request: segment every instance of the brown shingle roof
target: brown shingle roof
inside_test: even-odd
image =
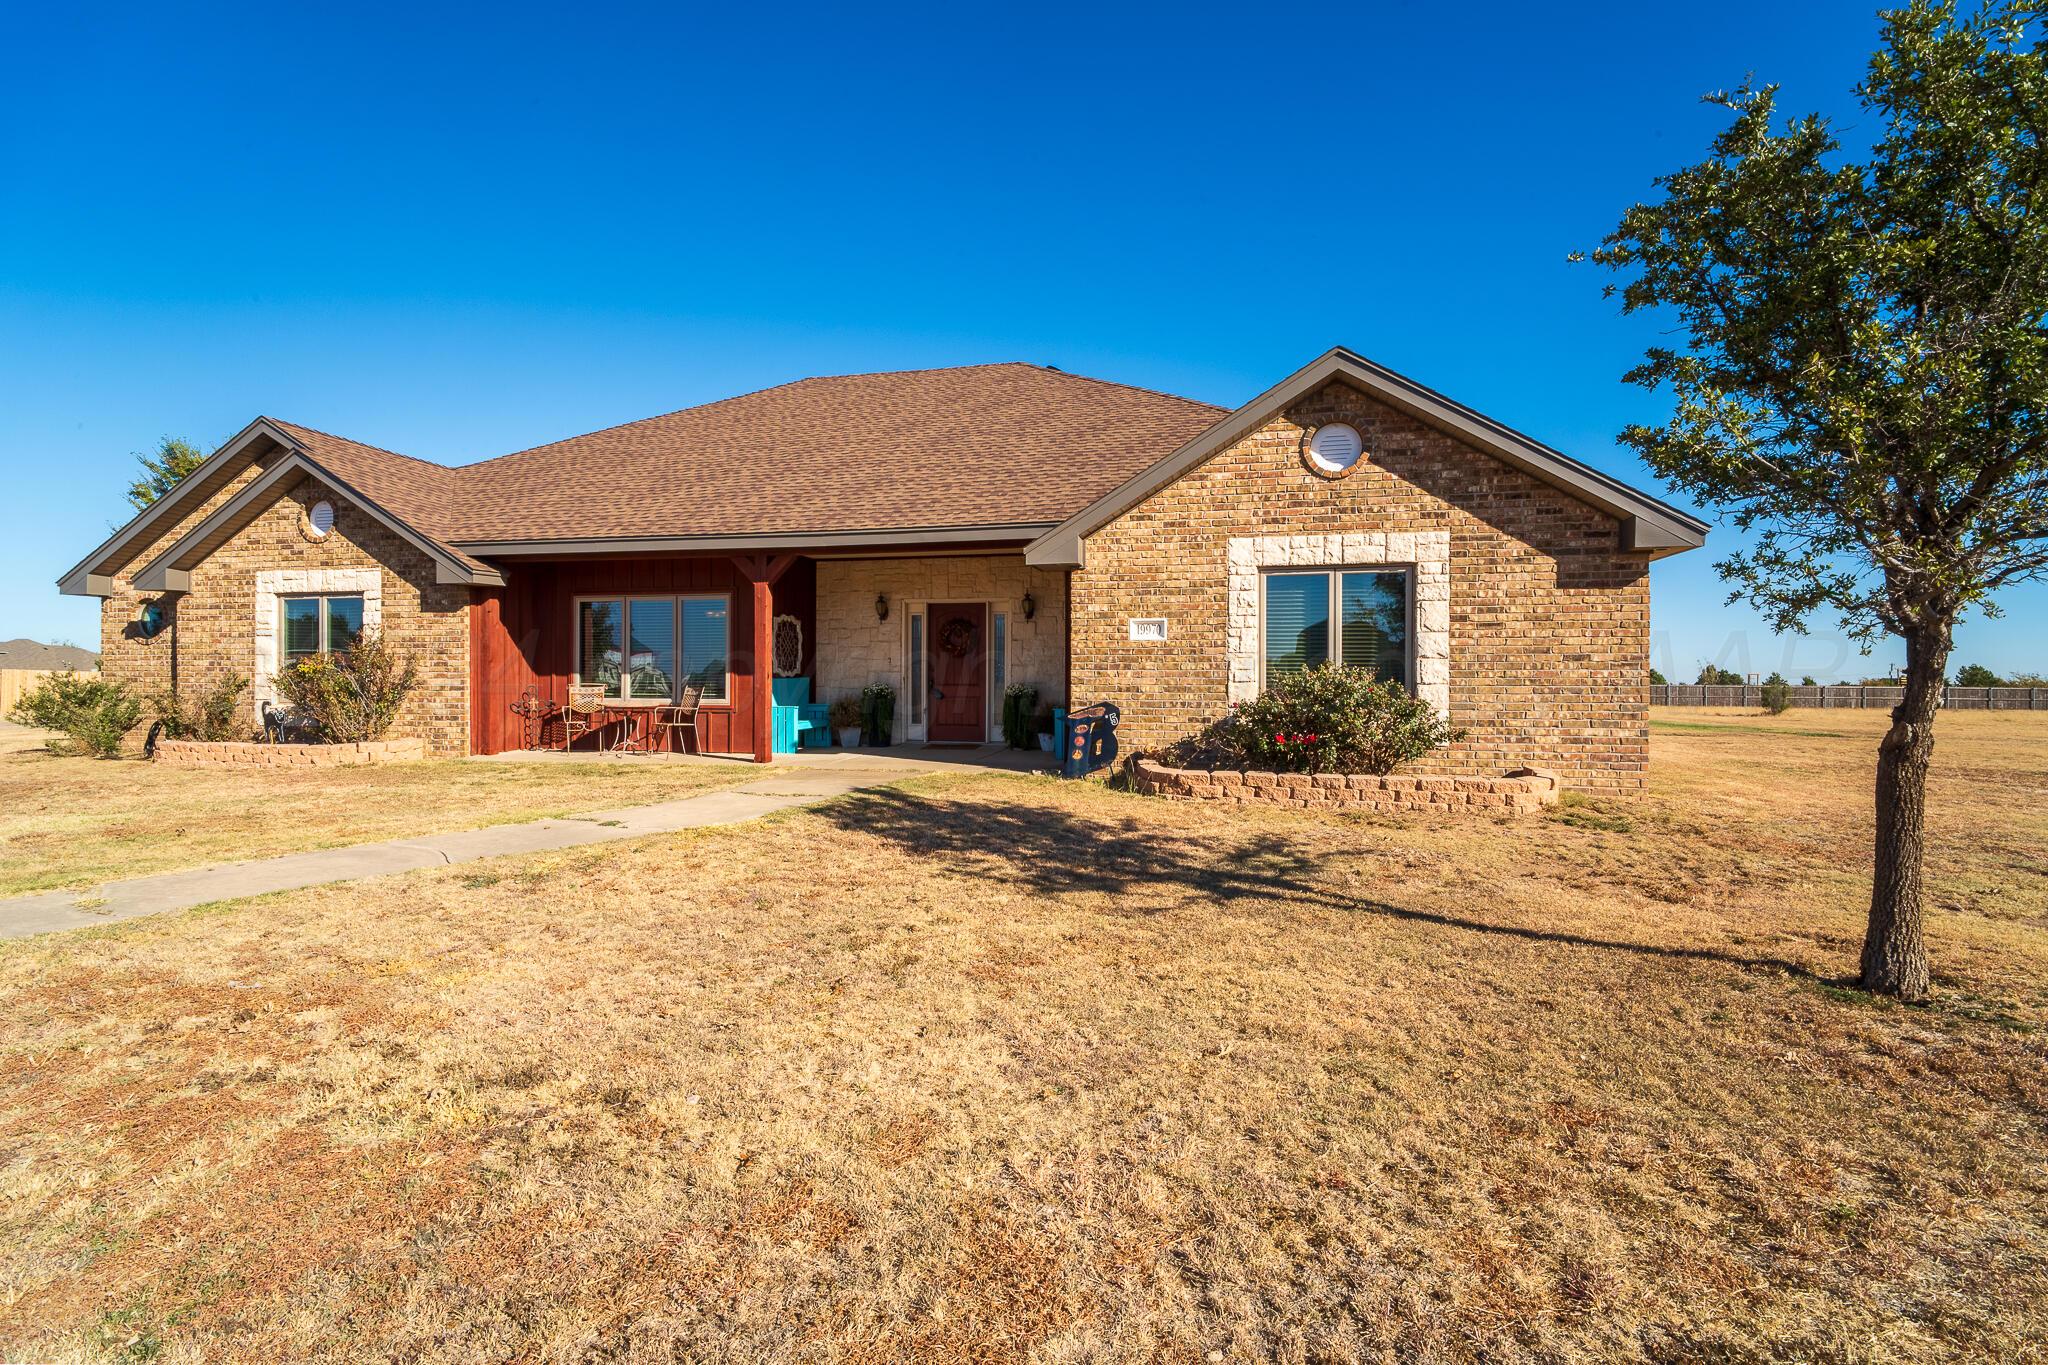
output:
[[[314,461],[373,502],[446,550],[452,557],[476,570],[483,562],[452,547],[450,543],[462,526],[456,513],[461,495],[460,470],[428,462],[303,426],[271,418],[267,420],[290,435]]]
[[[99,655],[83,648],[66,644],[49,644],[22,638],[0,641],[0,669],[90,671],[98,666]]]
[[[459,528],[452,515],[458,493],[458,470],[378,448],[304,426],[272,418],[267,420],[293,437],[315,461],[373,501],[423,533],[437,539],[445,539]]]
[[[415,529],[441,543],[991,527],[1060,521],[1209,427],[1225,410],[1191,400],[1020,363],[807,379],[464,466],[450,468],[272,418],[312,459]]]
[[[1058,522],[1210,426],[1225,410],[1194,401],[1027,364],[1011,363],[808,379],[546,445],[461,469],[460,540],[716,535],[984,526]]]

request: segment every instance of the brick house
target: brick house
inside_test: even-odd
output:
[[[281,664],[377,626],[424,670],[397,728],[444,754],[499,752],[525,742],[511,704],[528,691],[560,701],[572,681],[601,683],[622,707],[666,703],[686,684],[703,688],[694,744],[703,751],[770,757],[770,678],[799,674],[824,701],[879,681],[896,686],[899,741],[973,741],[996,736],[1005,684],[1034,683],[1043,702],[1117,700],[1125,748],[1153,746],[1193,731],[1278,673],[1331,656],[1403,681],[1467,732],[1422,770],[1482,774],[1528,763],[1554,769],[1575,789],[1629,793],[1644,780],[1650,562],[1703,543],[1706,524],[1343,349],[1331,351],[1235,411],[1025,364],[808,379],[462,467],[441,466],[262,417],[60,579],[62,591],[102,598],[103,670],[149,691],[251,677],[250,726]]]

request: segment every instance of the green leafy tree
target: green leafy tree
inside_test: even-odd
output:
[[[161,438],[154,452],[139,452],[134,456],[144,473],[131,484],[127,494],[129,501],[139,510],[149,508],[207,459],[207,455],[188,442],[172,437]]]
[[[1649,672],[1649,679],[1652,686],[1660,686],[1667,685],[1668,681],[1666,677],[1657,669],[1651,668]]]
[[[1979,664],[1970,664],[1962,667],[1958,672],[1955,680],[1958,685],[1969,687],[1995,687],[2003,685],[1998,675],[1986,666]]]
[[[1857,90],[1868,152],[1847,153],[1824,117],[1777,118],[1775,86],[1749,86],[1708,97],[1731,117],[1704,160],[1659,179],[1660,200],[1631,208],[1593,257],[1619,274],[1624,312],[1653,311],[1673,321],[1680,343],[1652,347],[1628,378],[1673,398],[1671,420],[1624,433],[1652,469],[1694,497],[1719,506],[1756,539],[1717,568],[1778,630],[1802,630],[1810,614],[1832,611],[1865,646],[1888,634],[1906,645],[1905,695],[1878,750],[1874,881],[1860,971],[1865,988],[1912,1000],[1929,994],[1931,973],[1923,936],[1924,798],[1940,690],[1958,617],[1972,607],[1994,615],[2000,589],[2042,576],[2048,554],[2048,222],[2032,210],[2048,174],[2048,43],[2042,0],[1991,0],[1965,14],[1952,2],[1921,0],[1882,15],[1882,42]]]
[[[1734,671],[1709,663],[1703,663],[1694,686],[1739,686],[1744,684],[1744,678]]]

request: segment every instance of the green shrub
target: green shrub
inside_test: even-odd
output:
[[[1979,664],[1970,664],[1962,667],[1957,674],[1955,680],[1957,685],[1971,687],[1997,687],[2003,685],[1998,675],[1986,666]]]
[[[1005,691],[1002,718],[1002,729],[1007,747],[1022,750],[1036,748],[1036,731],[1031,727],[1037,707],[1037,687],[1027,683],[1009,684]]]
[[[278,673],[275,686],[285,704],[317,725],[324,738],[332,742],[349,743],[379,739],[388,730],[405,698],[417,687],[417,665],[394,650],[378,632],[366,631],[343,653],[313,656],[297,662]]]
[[[239,702],[250,684],[246,677],[228,675],[190,699],[175,691],[159,693],[151,697],[151,705],[161,726],[162,738],[217,742],[249,738],[249,729],[238,718]]]
[[[1783,714],[1793,706],[1794,696],[1792,687],[1780,677],[1766,683],[1760,688],[1760,700],[1767,712],[1773,715]]]
[[[124,737],[141,720],[142,702],[124,684],[107,679],[96,673],[54,673],[18,700],[10,715],[17,723],[58,732],[63,738],[51,743],[52,752],[118,758]]]
[[[887,683],[873,683],[864,688],[862,695],[863,719],[863,744],[871,746],[886,746],[892,743],[896,689]]]
[[[1238,704],[1206,739],[1219,753],[1240,755],[1244,766],[1265,770],[1311,773],[1334,772],[1383,774],[1462,737],[1433,707],[1398,684],[1381,680],[1371,671],[1327,662],[1273,681],[1259,697]]]

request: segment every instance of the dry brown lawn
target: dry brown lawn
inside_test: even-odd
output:
[[[238,771],[163,768],[135,757],[113,760],[54,756],[18,727],[0,748],[0,897],[210,864],[375,840],[450,831],[666,800],[758,779],[769,770],[749,765],[687,765],[652,762],[534,763],[440,761],[347,769]]]
[[[827,1361],[1891,1361],[2041,1359],[2048,1322],[2048,1034],[2048,716],[1944,716],[1933,805],[1937,1003],[1898,1008],[1842,988],[1861,924],[1874,716],[1804,713],[1776,720],[1660,715],[1652,794],[1631,806],[1581,802],[1523,824],[1214,811],[1035,778],[934,777],[747,826],[410,875],[0,947],[0,1359]]]

